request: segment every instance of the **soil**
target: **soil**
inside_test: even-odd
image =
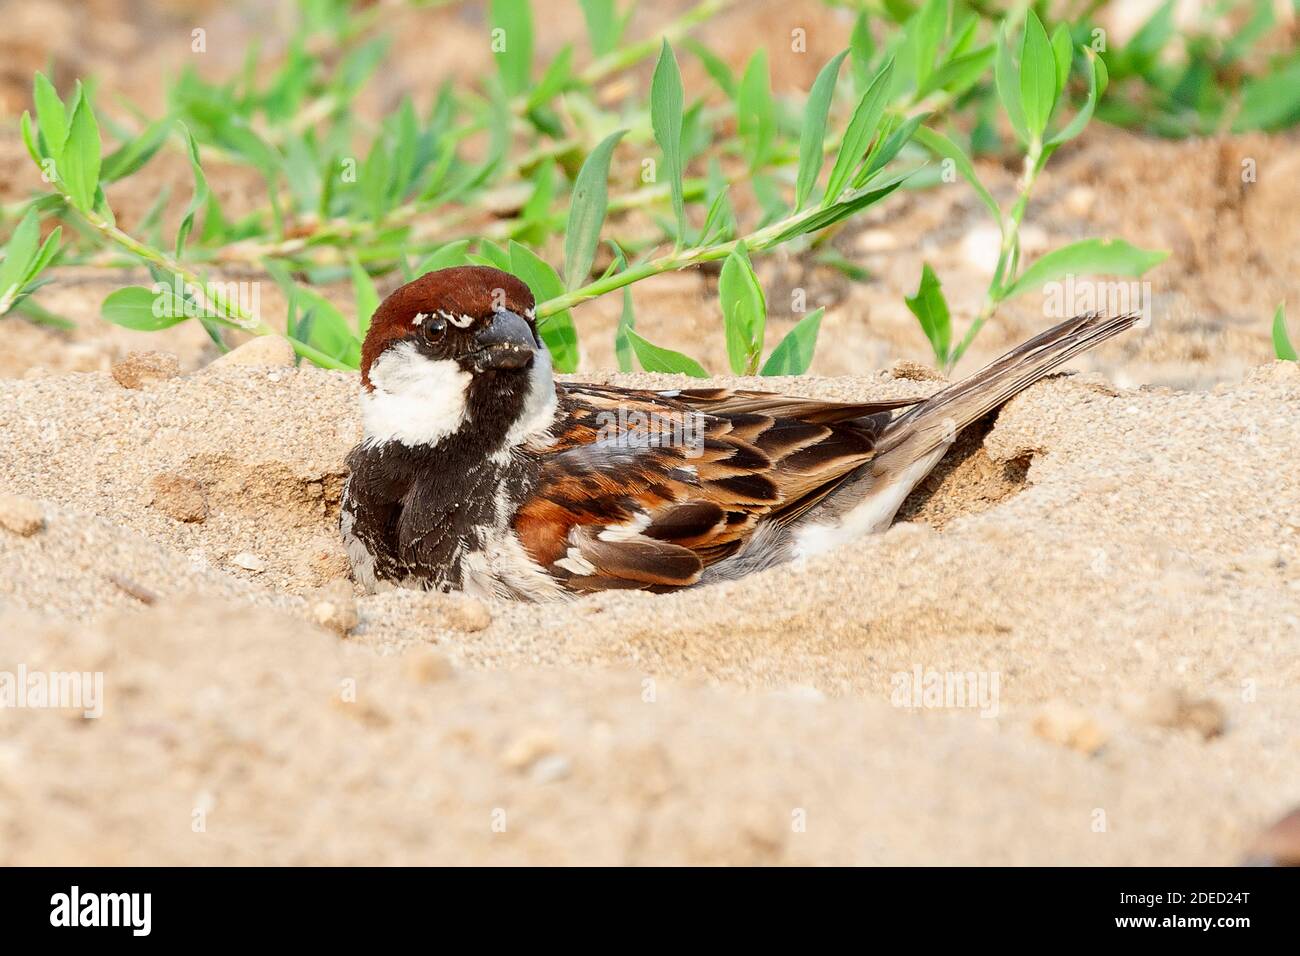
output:
[[[77,324],[71,332],[0,320],[0,670],[102,672],[104,713],[0,707],[0,864],[477,863],[1234,864],[1245,858],[1261,830],[1300,801],[1300,365],[1271,361],[1270,319],[1278,301],[1300,302],[1300,153],[1294,133],[1168,142],[1095,125],[1049,163],[1025,218],[1025,258],[1082,237],[1114,236],[1171,254],[1151,275],[1152,320],[1027,392],[964,435],[886,533],[818,560],[679,595],[606,594],[557,605],[482,604],[407,591],[365,596],[350,587],[336,526],[345,455],[359,435],[356,377],[237,352],[223,361],[194,322],[155,334],[130,333],[98,319],[103,296],[146,275],[112,268],[59,268],[38,301]],[[796,289],[827,310],[812,376],[740,383],[841,400],[927,394],[943,385],[904,300],[929,262],[940,276],[960,329],[980,306],[996,234],[979,200],[961,183],[900,193],[833,238],[867,280],[779,254],[764,261],[772,346],[798,317],[785,309]],[[97,3],[82,17],[70,3],[7,3],[0,89],[6,115],[24,108],[31,72],[53,58],[58,80],[94,70],[102,86],[158,110],[159,75],[186,61],[193,24],[209,29],[208,75],[227,75],[252,31],[282,42],[276,14],[231,13],[224,5]],[[805,89],[818,65],[843,45],[843,15],[822,5],[749,2],[712,23],[705,38],[735,67],[769,41],[776,89]],[[429,28],[402,30],[375,102],[480,67],[475,6],[395,13]],[[688,272],[636,286],[637,326],[652,340],[726,368],[714,276]],[[579,307],[584,379],[667,386],[680,378],[610,373],[617,296]],[[1027,296],[1002,308],[956,373],[968,372],[1053,321],[1043,300]],[[164,155],[109,195],[124,227],[142,214],[162,182],[188,199],[184,157]],[[0,123],[0,202],[13,203],[38,188],[13,123]],[[207,176],[233,211],[252,201],[254,186],[216,162]],[[571,9],[538,34],[541,57],[583,32]],[[978,171],[1000,201],[1012,196],[1017,169],[982,159]],[[649,35],[672,11],[639,9],[632,29]],[[784,52],[792,23],[808,29],[808,57]],[[260,282],[263,315],[283,314],[274,282]],[[965,698],[924,693],[946,678]],[[326,291],[349,313],[351,293],[342,285]]]

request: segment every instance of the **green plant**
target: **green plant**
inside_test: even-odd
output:
[[[1272,336],[1275,354],[1278,360],[1297,361],[1297,353],[1289,338],[1285,318],[1285,303],[1280,303],[1275,313],[1272,328]]]
[[[1056,150],[1084,130],[1105,87],[1107,74],[1102,61],[1087,47],[1076,51],[1067,28],[1060,24],[1050,37],[1033,9],[1028,11],[1014,52],[1005,23],[999,31],[994,71],[998,98],[1024,154],[1023,171],[1014,203],[1005,212],[980,180],[968,155],[951,139],[937,131],[923,127],[916,132],[917,141],[946,162],[970,184],[997,224],[1001,237],[998,258],[981,307],[964,334],[955,344],[948,307],[940,283],[929,266],[925,265],[917,294],[906,301],[930,341],[937,363],[951,371],[1001,304],[1044,283],[1070,275],[1096,273],[1139,276],[1163,260],[1167,253],[1139,249],[1122,240],[1082,240],[1049,252],[1020,273],[1020,229],[1036,179]],[[1088,96],[1069,122],[1054,127],[1053,120],[1065,102],[1065,92],[1077,52],[1081,52],[1088,79]]]
[[[300,114],[310,93],[327,106],[306,110],[324,118],[338,115],[327,104],[354,88],[358,66],[340,67],[346,79],[307,84],[310,67],[298,53],[265,91],[212,88],[186,73],[172,92],[174,114],[156,122],[109,157],[102,157],[98,120],[80,86],[69,108],[42,75],[36,83],[37,123],[25,116],[22,130],[34,163],[57,171],[49,180],[62,209],[86,233],[147,263],[156,286],[123,288],[104,300],[104,318],[137,329],[158,329],[197,317],[221,347],[228,327],[266,335],[271,327],[211,282],[202,264],[232,261],[236,254],[259,263],[284,290],[289,306],[285,333],[299,354],[326,367],[355,367],[368,312],[376,298],[372,277],[399,267],[404,275],[459,262],[486,262],[511,270],[528,281],[538,295],[542,331],[562,371],[576,367],[578,351],[571,306],[655,274],[727,257],[742,243],[759,252],[827,228],[888,195],[903,179],[883,169],[904,141],[900,137],[869,166],[859,154],[883,112],[885,80],[876,83],[870,129],[855,117],[855,141],[839,150],[832,193],[813,206],[806,204],[826,148],[820,139],[799,157],[804,184],[800,208],[771,216],[738,238],[725,176],[693,184],[684,172],[708,147],[701,102],[686,106],[674,52],[664,39],[644,121],[660,150],[663,177],[634,200],[607,194],[611,163],[620,140],[638,136],[637,123],[605,133],[582,158],[569,193],[564,227],[564,278],[529,247],[561,231],[553,215],[558,179],[574,148],[536,150],[513,168],[526,174],[531,191],[510,230],[421,248],[408,224],[433,200],[440,204],[482,196],[504,166],[512,130],[521,119],[540,140],[556,139],[555,118],[542,115],[549,95],[581,82],[562,54],[531,89],[531,27],[526,4],[500,4],[492,14],[516,42],[506,44],[499,77],[477,115],[492,141],[486,162],[470,165],[456,160],[456,146],[468,132],[456,126],[451,96],[445,92],[424,125],[407,102],[381,125],[348,191],[329,184],[319,163],[324,143],[289,126],[278,146],[253,130],[256,116],[283,121]],[[175,134],[185,139],[195,186],[175,240],[164,247],[160,236],[131,235],[118,227],[101,189],[104,170],[122,176],[138,169]],[[630,259],[620,251],[594,282],[591,273],[607,213],[650,204],[662,197],[670,199],[676,221],[663,225],[672,249]],[[749,176],[789,161],[777,141],[781,124],[761,60],[756,60],[736,90],[735,115],[758,117],[741,131]],[[239,224],[225,222],[200,162],[202,144],[256,167],[267,183],[268,211]],[[337,274],[312,254],[332,247],[343,253],[359,313],[351,323],[326,298],[294,281],[295,270],[314,280]],[[592,48],[606,51],[588,75],[637,61],[645,45],[612,51],[607,4],[589,3],[585,9],[596,30]],[[774,368],[806,361],[818,323],[804,322]],[[694,200],[708,200],[702,226],[696,231],[686,215]],[[693,22],[726,5],[722,0],[708,0],[683,22]],[[824,129],[831,98],[822,94],[815,105]],[[378,47],[363,44],[353,55],[370,64]],[[641,354],[632,350],[630,299],[623,354]],[[270,244],[259,239],[270,227],[286,237]],[[291,224],[306,222],[307,236],[293,238]]]
[[[1036,13],[1017,7],[1005,21],[964,0],[892,3],[857,17],[848,48],[826,63],[802,103],[773,95],[765,51],[757,51],[738,75],[690,33],[733,1],[701,0],[664,28],[662,40],[628,38],[629,0],[583,0],[589,62],[569,46],[546,64],[536,62],[531,6],[514,0],[489,4],[488,26],[501,40],[496,73],[471,90],[444,85],[424,112],[407,97],[377,123],[358,119],[348,108],[387,54],[389,28],[375,10],[328,2],[302,4],[299,25],[280,61],[268,70],[255,49],[238,77],[215,84],[185,70],[168,86],[166,115],[113,117],[95,109],[93,94],[79,83],[65,101],[41,73],[34,82],[35,120],[24,113],[22,135],[50,190],[20,210],[69,224],[62,261],[150,269],[154,286],[127,286],[108,295],[100,310],[107,320],[146,331],[196,319],[223,350],[231,330],[286,336],[300,356],[328,368],[355,368],[379,281],[470,261],[495,265],[523,276],[538,295],[540,328],[562,371],[577,367],[579,334],[573,307],[621,289],[624,304],[615,343],[619,365],[704,373],[698,362],[649,343],[636,329],[629,287],[653,275],[712,262],[723,262],[720,294],[729,366],[736,373],[795,374],[808,369],[822,313],[806,314],[764,360],[767,306],[754,265],[778,245],[862,280],[866,273],[834,250],[828,241],[849,219],[904,186],[917,187],[927,154],[952,163],[974,188],[1002,231],[1001,255],[982,308],[958,340],[938,278],[927,267],[918,295],[908,300],[941,363],[951,367],[1004,300],[1067,270],[1139,274],[1163,255],[1085,239],[1019,270],[1019,229],[1036,176],[1058,146],[1082,130],[1099,105],[1107,74],[1098,57],[1062,24],[1048,36]],[[166,191],[129,231],[119,227],[103,187],[140,174],[160,153],[176,151],[188,159],[194,185],[175,236],[162,236]],[[967,151],[939,129],[973,126],[971,144],[988,139],[986,101],[1000,103],[1026,159],[1018,197],[1005,212],[979,181]],[[204,170],[213,158],[247,167],[263,184],[264,202],[236,221],[226,216]],[[288,302],[282,331],[213,278],[232,268],[255,270],[277,284]],[[699,59],[717,90],[690,96],[682,83],[674,46]],[[628,95],[622,73],[655,57],[654,73],[644,96]],[[351,283],[355,315],[348,316],[318,289],[340,279]],[[731,198],[741,190],[751,191],[755,216],[738,218]],[[1083,97],[1070,123],[1052,126],[1078,86]],[[611,100],[606,85],[621,83],[625,93]],[[104,150],[100,128],[118,147]]]
[[[28,210],[3,248],[3,259],[0,263],[0,316],[21,305],[35,291],[50,280],[39,276],[53,260],[58,253],[61,231],[58,227],[41,243],[38,219],[34,210]]]
[[[1300,51],[1292,45],[1280,53],[1268,53],[1267,42],[1279,29],[1272,0],[1243,0],[1206,4],[1198,11],[1198,24],[1179,32],[1174,24],[1175,0],[1166,0],[1124,45],[1107,50],[1107,62],[1117,93],[1099,108],[1100,119],[1166,136],[1208,135],[1229,131],[1282,129],[1300,123]]]

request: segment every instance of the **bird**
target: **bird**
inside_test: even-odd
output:
[[[929,474],[961,431],[1073,357],[1128,329],[1139,317],[1090,314],[1069,319],[1031,338],[980,370],[928,397],[845,403],[723,386],[652,390],[558,380],[538,328],[534,295],[526,283],[506,271],[468,264],[429,272],[394,290],[375,310],[360,353],[362,439],[351,452],[338,520],[355,579],[368,592],[403,587],[517,601],[564,600],[611,589],[668,592],[734,579],[841,548],[888,528],[908,494]]]

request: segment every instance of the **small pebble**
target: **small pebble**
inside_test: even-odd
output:
[[[321,535],[312,539],[299,551],[297,565],[302,576],[316,584],[321,584],[340,577],[345,578],[349,576],[351,568],[347,554],[340,539],[336,536]]]
[[[963,238],[961,244],[962,256],[966,263],[981,272],[990,272],[996,267],[1002,240],[1000,229],[991,225],[980,225],[969,230]]]
[[[524,771],[543,758],[556,753],[558,748],[557,742],[552,734],[536,728],[532,728],[524,731],[512,740],[500,754],[500,761],[507,769]]]
[[[111,366],[111,376],[123,387],[129,389],[140,389],[147,385],[176,377],[180,374],[180,366],[178,357],[170,353],[154,351],[133,351]]]
[[[187,523],[196,523],[203,522],[209,513],[202,486],[197,480],[169,472],[163,472],[155,476],[152,481],[153,493],[150,505],[175,520]]]
[[[1044,739],[1090,756],[1100,751],[1109,739],[1107,732],[1087,711],[1063,701],[1053,701],[1046,705],[1033,720],[1033,731]]]
[[[261,335],[253,338],[214,360],[208,367],[213,368],[227,366],[268,366],[279,367],[292,366],[295,361],[295,354],[292,347],[287,340],[278,335]]]
[[[1226,715],[1220,703],[1208,698],[1193,698],[1179,688],[1162,688],[1149,696],[1143,704],[1139,716],[1148,722],[1166,728],[1195,730],[1204,740],[1223,734],[1226,724]]]
[[[266,566],[265,561],[256,555],[249,552],[240,552],[229,559],[229,563],[235,566],[255,573],[259,573],[265,570]]]
[[[566,778],[570,775],[572,767],[571,762],[566,756],[557,753],[547,755],[534,762],[529,770],[529,776],[532,781],[539,784],[546,784],[558,781]]]
[[[484,630],[491,624],[492,618],[491,613],[481,600],[463,594],[434,594],[435,624],[452,629],[470,633]]]
[[[418,647],[403,655],[403,668],[407,676],[419,683],[433,684],[452,678],[455,674],[454,668],[447,655],[430,647]]]
[[[43,509],[37,501],[18,495],[5,493],[0,495],[0,526],[21,536],[32,536],[43,528],[45,521]]]
[[[350,581],[342,577],[331,581],[308,596],[308,607],[312,620],[319,625],[333,631],[341,636],[345,636],[358,626],[359,620],[356,598]]]
[[[895,361],[890,369],[890,378],[915,381],[931,381],[946,382],[945,377],[935,369],[920,363],[903,359]]]

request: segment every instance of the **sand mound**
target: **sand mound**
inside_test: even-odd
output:
[[[906,521],[855,550],[709,589],[668,596],[609,593],[562,606],[491,605],[490,620],[459,627],[434,596],[403,592],[358,599],[359,627],[345,640],[308,622],[311,590],[339,573],[335,520],[343,456],[357,436],[354,378],[313,369],[219,368],[126,390],[105,372],[0,382],[0,490],[40,501],[46,523],[31,535],[0,529],[0,668],[103,671],[104,717],[91,721],[65,711],[0,709],[0,862],[1006,862],[1227,863],[1239,860],[1257,829],[1300,798],[1296,729],[1300,724],[1300,474],[1293,465],[1300,438],[1300,367],[1276,362],[1211,392],[1123,391],[1083,377],[1056,378],[1033,388],[951,452],[945,470],[907,504]],[[803,394],[845,398],[925,393],[939,383],[883,377],[784,382]],[[898,691],[918,674],[997,680],[994,696],[939,706]]]

